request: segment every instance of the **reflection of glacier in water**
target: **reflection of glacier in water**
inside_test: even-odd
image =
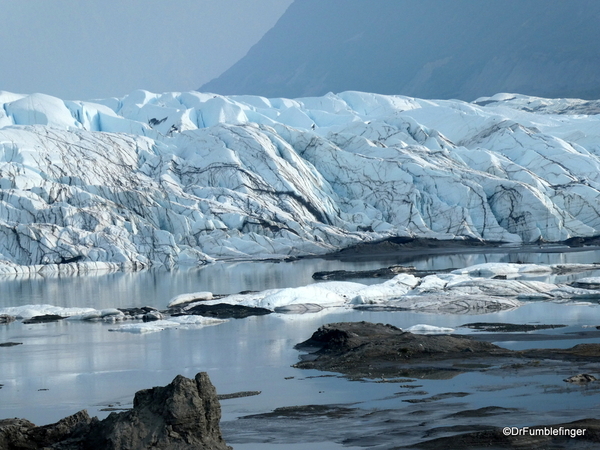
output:
[[[268,412],[278,407],[309,404],[357,403],[358,408],[395,408],[399,414],[414,407],[393,396],[400,389],[395,383],[358,383],[335,377],[308,378],[323,373],[292,368],[300,353],[292,348],[324,323],[351,320],[389,323],[404,328],[419,324],[455,328],[458,333],[473,332],[458,326],[472,321],[493,322],[565,324],[567,328],[544,330],[542,334],[562,334],[587,330],[583,325],[600,325],[600,309],[594,304],[531,302],[515,310],[472,316],[402,311],[398,312],[342,311],[294,316],[264,316],[230,321],[217,326],[194,329],[171,329],[141,336],[107,331],[113,324],[72,321],[33,325],[17,322],[0,326],[0,342],[23,342],[19,346],[2,348],[2,369],[0,376],[0,418],[25,417],[39,424],[51,422],[84,408],[102,417],[108,413],[99,410],[108,406],[129,406],[136,390],[168,383],[177,374],[192,376],[199,371],[207,371],[220,393],[261,390],[260,396],[223,401],[223,421],[227,422],[246,415]],[[486,262],[568,263],[590,263],[600,260],[598,251],[565,253],[490,253],[429,256],[407,262],[391,256],[375,261],[345,262],[314,259],[283,263],[254,263],[217,264],[199,269],[175,272],[153,271],[80,277],[35,278],[5,278],[2,282],[2,307],[44,303],[74,307],[104,308],[149,305],[164,308],[171,297],[182,293],[200,291],[223,293],[305,285],[313,282],[312,272],[326,270],[365,270],[398,263],[411,263],[421,270],[457,268]],[[557,418],[561,412],[574,419],[587,416],[596,403],[593,397],[580,390],[565,391],[561,381],[565,377],[557,368],[554,378],[549,374],[508,377],[475,373],[459,375],[450,381],[417,380],[429,396],[450,391],[469,391],[469,396],[451,401],[463,405],[459,408],[493,405],[508,408],[536,408],[535,417]],[[571,339],[542,342],[504,342],[508,347],[569,347],[581,341]],[[565,283],[572,275],[552,275],[543,281]],[[274,438],[274,443],[297,439],[283,434]],[[490,385],[507,387],[499,391],[481,388]],[[323,429],[320,438],[336,440]],[[544,386],[558,385],[550,395]],[[537,395],[543,395],[543,402],[531,402]],[[577,276],[598,276],[597,272]],[[357,280],[374,283],[382,280]]]
[[[289,262],[251,262],[219,263],[192,269],[166,272],[160,269],[136,272],[93,273],[82,276],[61,276],[56,273],[43,276],[14,275],[0,277],[0,286],[3,294],[0,300],[0,307],[34,304],[49,304],[68,307],[112,308],[150,305],[163,310],[171,298],[179,294],[202,291],[208,291],[218,294],[229,294],[247,290],[260,290],[287,287],[295,287],[313,283],[312,274],[318,271],[347,270],[369,270],[396,264],[414,265],[418,270],[446,270],[490,262],[517,262],[541,264],[576,263],[591,263],[600,261],[600,250],[565,252],[548,252],[520,251],[516,248],[505,249],[497,248],[493,253],[457,251],[451,254],[416,256],[399,253],[394,255],[383,255],[371,260],[344,261],[315,259],[305,259]],[[550,282],[567,282],[570,276],[552,275],[543,279]],[[380,283],[379,279],[352,280],[367,284]]]

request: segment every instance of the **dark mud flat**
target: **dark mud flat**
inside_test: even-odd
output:
[[[396,265],[373,270],[355,271],[341,270],[331,271],[327,271],[315,272],[312,276],[313,279],[318,280],[346,280],[356,278],[392,278],[401,273],[415,273],[416,271],[415,266],[403,266]]]
[[[473,336],[451,335],[419,335],[404,331],[391,325],[377,324],[365,322],[347,322],[323,325],[308,340],[298,344],[295,348],[315,351],[303,356],[303,360],[294,366],[299,368],[338,372],[354,378],[409,377],[437,378],[441,375],[484,369],[506,365],[512,367],[516,364],[526,365],[533,362],[538,366],[546,365],[540,361],[582,362],[581,363],[600,362],[600,344],[580,344],[568,349],[534,349],[518,351],[509,350],[488,342],[478,340]]]
[[[434,239],[415,238],[403,237],[393,237],[382,241],[362,243],[326,255],[322,258],[329,259],[345,260],[366,259],[389,254],[400,253],[412,256],[417,255],[453,253],[459,251],[474,251],[472,250],[490,251],[501,248],[504,243],[488,242],[472,239],[445,241]]]
[[[495,332],[505,332],[509,333],[514,332],[525,332],[541,330],[560,328],[566,327],[566,325],[554,324],[521,324],[499,323],[476,322],[461,325],[460,328],[468,328],[480,331]]]
[[[359,390],[369,390],[371,386],[388,386],[390,394],[364,402],[287,406],[266,413],[250,415],[222,424],[223,433],[231,444],[241,443],[290,444],[333,442],[339,445],[383,449],[589,449],[600,448],[600,422],[597,418],[597,404],[600,398],[600,381],[579,384],[566,382],[571,376],[586,372],[597,372],[600,367],[600,344],[579,344],[567,349],[535,349],[514,351],[477,339],[478,335],[415,335],[389,325],[355,322],[329,324],[320,328],[297,348],[308,352],[294,367],[339,373]],[[571,429],[579,435],[544,435],[544,429],[562,430]],[[509,330],[524,332],[526,327],[504,325],[498,335],[513,335]],[[502,428],[521,429],[525,426],[533,430],[517,435],[505,435]]]
[[[0,343],[0,347],[11,347],[19,345],[23,345],[22,344],[21,342],[3,342],[5,343]]]
[[[47,314],[45,315],[35,316],[29,319],[23,321],[24,324],[34,324],[43,323],[56,322],[64,319],[66,318],[58,315],[51,314]]]
[[[554,253],[558,252],[562,253],[577,252],[584,250],[600,250],[600,237],[570,239],[564,242],[533,244],[517,246],[510,246],[502,242],[488,242],[474,239],[454,240],[442,240],[421,238],[399,237],[393,237],[382,241],[362,243],[319,257],[326,259],[345,261],[368,260],[390,255],[399,256],[398,261],[405,262],[414,261],[414,256],[425,255],[438,255],[458,253]]]
[[[240,305],[233,305],[225,303],[221,303],[217,304],[205,305],[202,304],[196,305],[188,309],[184,310],[180,308],[171,314],[174,316],[187,315],[198,315],[215,318],[226,319],[232,318],[239,319],[255,316],[267,315],[272,313],[272,311],[268,309],[257,307],[251,307]]]
[[[582,430],[574,439],[568,435],[556,436],[533,435],[509,436],[504,435],[501,427],[488,424],[496,422],[510,422],[510,418],[519,411],[507,408],[493,407],[465,410],[449,414],[443,410],[460,408],[461,404],[447,403],[443,404],[411,405],[404,409],[379,409],[367,410],[349,405],[313,405],[279,408],[269,413],[246,416],[235,421],[222,423],[221,427],[230,444],[246,442],[267,443],[272,445],[305,444],[328,441],[348,446],[391,450],[410,449],[445,450],[488,449],[539,449],[543,450],[558,449],[600,449],[600,420],[592,419],[554,423],[544,428]],[[545,427],[531,426],[532,431]]]
[[[440,450],[451,449],[456,450],[479,449],[594,449],[600,448],[600,419],[584,419],[578,421],[541,426],[534,426],[519,435],[507,435],[500,429],[470,432],[449,437],[434,439],[405,448],[415,448],[427,450]],[[554,431],[545,430],[556,430],[557,435],[548,435]],[[570,430],[568,434],[565,430]]]
[[[337,372],[353,378],[411,377],[450,378],[474,365],[464,365],[465,361],[480,361],[492,358],[510,358],[515,353],[488,342],[481,342],[466,336],[432,335],[419,335],[404,331],[391,325],[377,324],[365,322],[349,322],[323,325],[309,339],[295,346],[300,350],[316,350],[306,356],[294,367]]]
[[[565,369],[576,373],[591,362],[597,364],[600,360],[600,344],[580,344],[568,349],[535,349],[520,351],[507,350],[488,342],[478,341],[472,337],[453,335],[416,335],[389,325],[359,322],[327,324],[321,327],[306,341],[296,348],[314,350],[295,367],[339,372],[351,378],[372,378],[409,377],[443,379],[468,371],[488,371],[498,374],[518,370],[546,372],[555,370],[557,362]],[[483,421],[466,425],[459,419],[468,417],[469,411],[455,412],[450,422],[460,422],[451,426],[433,427],[423,434],[423,441],[405,448],[447,449],[480,448],[568,448],[574,443],[571,436],[522,435],[518,436],[507,436],[491,422]],[[577,436],[576,448],[600,448],[600,420],[588,419],[571,424],[559,423],[554,428],[586,429],[585,433]],[[448,392],[440,394],[402,400],[416,405],[466,397],[470,392]],[[525,331],[528,327],[505,324],[476,324],[489,329],[489,325],[501,331]],[[506,412],[491,405],[486,411],[471,411],[471,417],[494,416]],[[435,434],[452,434],[437,438]],[[540,329],[549,328],[554,326],[536,326]],[[418,424],[425,427],[425,421]]]

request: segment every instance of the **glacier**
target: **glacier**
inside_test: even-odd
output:
[[[153,266],[199,265],[221,260],[293,257],[303,255],[320,255],[363,242],[373,242],[396,236],[446,240],[465,239],[510,243],[559,242],[575,237],[600,236],[600,102],[574,99],[547,99],[515,94],[499,94],[469,103],[457,100],[428,100],[351,91],[317,97],[292,99],[218,95],[196,92],[158,94],[140,90],[123,97],[89,101],[67,101],[42,94],[20,95],[0,90],[0,273],[35,272],[83,273],[93,270],[138,269]]]

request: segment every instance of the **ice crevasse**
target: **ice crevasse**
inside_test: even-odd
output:
[[[66,101],[43,94],[21,95],[0,91],[0,272],[81,271],[200,264],[226,259],[271,258],[325,253],[361,242],[379,240],[394,236],[512,242],[561,241],[574,237],[588,237],[600,234],[600,109],[595,102],[572,99],[546,99],[504,93],[470,103],[450,100],[431,100],[353,92],[298,99],[228,96],[196,92],[156,94],[138,90],[125,97],[90,101]]]

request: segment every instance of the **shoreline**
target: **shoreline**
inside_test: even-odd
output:
[[[409,260],[421,256],[436,256],[456,254],[477,254],[488,253],[492,254],[509,253],[570,253],[600,250],[600,236],[587,237],[575,237],[564,241],[554,242],[516,244],[503,242],[468,239],[440,240],[432,238],[392,237],[377,241],[361,243],[328,253],[272,257],[266,256],[254,258],[224,258],[193,266],[182,265],[169,268],[162,265],[151,265],[139,263],[120,263],[104,261],[80,261],[57,264],[24,265],[10,264],[0,264],[0,280],[11,277],[36,276],[50,277],[55,276],[93,276],[117,272],[134,273],[163,268],[168,272],[181,270],[198,269],[216,264],[241,263],[254,262],[261,263],[272,262],[277,263],[304,260],[321,259],[327,261],[336,260],[341,262],[378,260],[383,258],[400,257]]]
[[[367,259],[398,255],[410,257],[448,254],[481,253],[567,253],[600,250],[600,237],[595,236],[588,238],[573,238],[565,241],[523,244],[517,244],[489,241],[480,241],[471,239],[461,240],[442,240],[423,238],[404,238],[394,237],[371,243],[363,243],[320,256],[307,256],[302,258],[336,259],[341,261],[358,259],[363,260]]]

